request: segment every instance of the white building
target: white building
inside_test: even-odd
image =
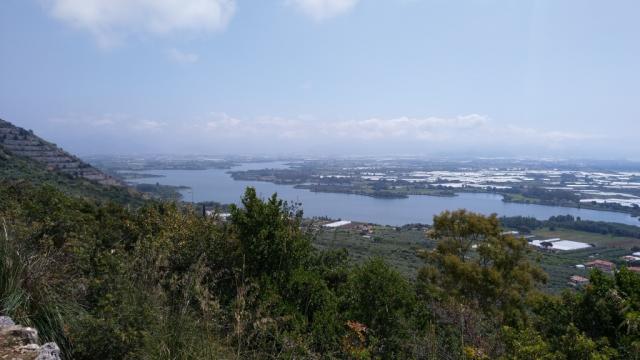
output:
[[[351,224],[351,221],[341,220],[343,221],[338,221],[331,223],[323,225],[324,227],[329,228],[336,228],[347,225]]]
[[[558,238],[543,240],[535,240],[530,242],[531,245],[538,247],[556,250],[568,251],[582,249],[591,247],[591,245],[586,243],[567,240],[562,240]],[[544,245],[550,244],[550,246],[542,246]]]

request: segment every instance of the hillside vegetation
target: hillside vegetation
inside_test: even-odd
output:
[[[63,150],[37,136],[31,131],[16,126],[4,120],[0,119],[0,146],[4,149],[3,151],[19,156],[31,159],[42,164],[49,170],[55,170],[68,176],[86,179],[105,185],[123,186],[124,184],[118,180],[104,173]]]
[[[624,269],[614,276],[592,272],[590,286],[558,296],[543,295],[537,290],[547,277],[536,264],[529,261],[527,242],[502,233],[498,219],[461,211],[437,215],[429,235],[436,243],[435,248],[419,252],[424,264],[415,281],[409,280],[377,257],[353,266],[345,251],[319,251],[312,246],[311,236],[302,229],[301,214],[276,197],[260,199],[252,188],[247,189],[240,206],[232,206],[228,222],[201,216],[195,210],[170,203],[148,202],[138,209],[69,196],[49,186],[2,182],[0,188],[0,311],[22,323],[38,327],[45,341],[57,341],[67,358],[86,359],[328,358],[347,359],[635,359],[640,353],[640,276]]]
[[[49,186],[71,196],[82,197],[93,200],[102,201],[110,201],[125,205],[139,206],[144,202],[141,196],[134,191],[126,187],[121,186],[103,185],[91,180],[50,169],[44,164],[23,156],[16,155],[8,151],[0,145],[0,179],[8,183],[10,182]]]
[[[123,182],[108,175],[59,148],[54,144],[46,141],[29,131],[18,127],[0,118],[0,179],[7,182],[26,183],[49,186],[69,195],[100,201],[111,201],[125,205],[141,206],[143,199],[139,192],[125,186]]]
[[[228,220],[202,216],[200,211],[182,203],[145,200],[125,187],[110,185],[31,156],[0,148],[0,313],[39,330],[43,340],[58,343],[66,359],[281,359],[302,358],[321,359],[635,359],[640,353],[640,276],[625,269],[612,276],[594,272],[589,286],[559,296],[545,295],[540,290],[548,277],[532,259],[526,240],[503,234],[499,218],[460,211],[438,215],[426,241],[411,240],[411,253],[402,253],[400,258],[423,262],[411,266],[417,276],[410,279],[396,269],[406,267],[359,251],[356,263],[346,250],[331,249],[332,239],[313,242],[314,234],[306,231],[301,212],[276,197],[261,199],[248,187],[240,206],[230,205]],[[514,219],[514,225],[536,229],[529,219]]]

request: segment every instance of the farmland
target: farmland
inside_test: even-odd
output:
[[[334,229],[317,228],[313,242],[316,247],[322,249],[346,249],[353,260],[357,263],[361,263],[372,257],[379,256],[403,273],[411,278],[415,278],[419,269],[423,266],[423,262],[417,255],[418,250],[435,248],[436,241],[427,238],[425,227],[408,225],[403,227],[377,226],[370,226],[371,232],[363,235],[362,231],[357,228],[349,228],[345,227]],[[585,242],[597,246],[586,249],[571,251],[544,251],[532,247],[531,259],[537,261],[549,276],[545,290],[552,292],[558,292],[569,287],[567,283],[570,276],[575,275],[588,276],[588,270],[575,268],[575,265],[584,263],[596,259],[607,260],[622,265],[621,257],[630,253],[633,249],[640,248],[640,240],[635,238],[590,233],[572,230],[560,229],[552,230],[545,228],[534,231],[533,235],[537,238],[559,238]]]

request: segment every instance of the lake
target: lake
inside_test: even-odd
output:
[[[207,170],[158,170],[140,171],[140,173],[159,175],[164,177],[131,180],[132,183],[159,183],[165,185],[188,186],[192,189],[182,191],[184,201],[214,201],[222,203],[238,203],[246,187],[253,186],[261,197],[268,197],[275,193],[284,200],[301,203],[305,216],[326,216],[333,218],[397,226],[412,223],[431,223],[433,216],[445,210],[465,209],[485,214],[497,213],[502,216],[531,216],[544,221],[551,216],[568,214],[587,220],[615,222],[640,226],[640,221],[627,214],[614,212],[551,206],[511,203],[504,203],[501,195],[476,193],[461,193],[454,197],[438,197],[418,195],[402,199],[382,199],[350,194],[332,193],[316,193],[303,189],[297,189],[289,185],[280,185],[264,182],[233,180],[227,170],[215,169]],[[286,164],[279,162],[246,163],[232,170],[243,170],[273,168],[287,168]]]

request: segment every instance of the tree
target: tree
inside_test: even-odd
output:
[[[554,350],[568,359],[606,359],[613,358],[636,359],[640,358],[640,324],[638,295],[640,294],[640,276],[623,267],[614,277],[597,270],[590,272],[590,284],[576,292],[565,291],[561,297],[546,295],[532,303],[532,312],[534,316],[533,326],[539,334],[545,334],[548,342]]]
[[[439,242],[433,251],[421,253],[427,264],[419,273],[419,283],[428,293],[441,299],[451,297],[467,305],[476,306],[487,313],[508,324],[514,324],[524,319],[526,315],[526,300],[539,283],[545,282],[546,277],[542,270],[528,261],[529,250],[527,242],[522,238],[503,234],[498,218],[494,215],[488,217],[463,210],[452,212],[446,212],[434,217],[434,225],[428,235]]]
[[[374,352],[388,358],[397,358],[407,331],[407,319],[411,312],[415,303],[413,289],[403,276],[393,269],[380,258],[375,258],[354,269],[348,281],[346,293],[343,300],[347,309],[346,316],[349,320],[364,324],[372,332],[371,336],[377,340]]]
[[[230,217],[234,232],[238,239],[241,255],[246,276],[258,278],[263,275],[267,275],[277,282],[284,282],[296,268],[300,267],[309,256],[311,249],[310,242],[300,230],[301,212],[296,212],[275,194],[266,201],[261,200],[257,195],[254,188],[248,187],[242,199],[242,208],[232,204]]]

